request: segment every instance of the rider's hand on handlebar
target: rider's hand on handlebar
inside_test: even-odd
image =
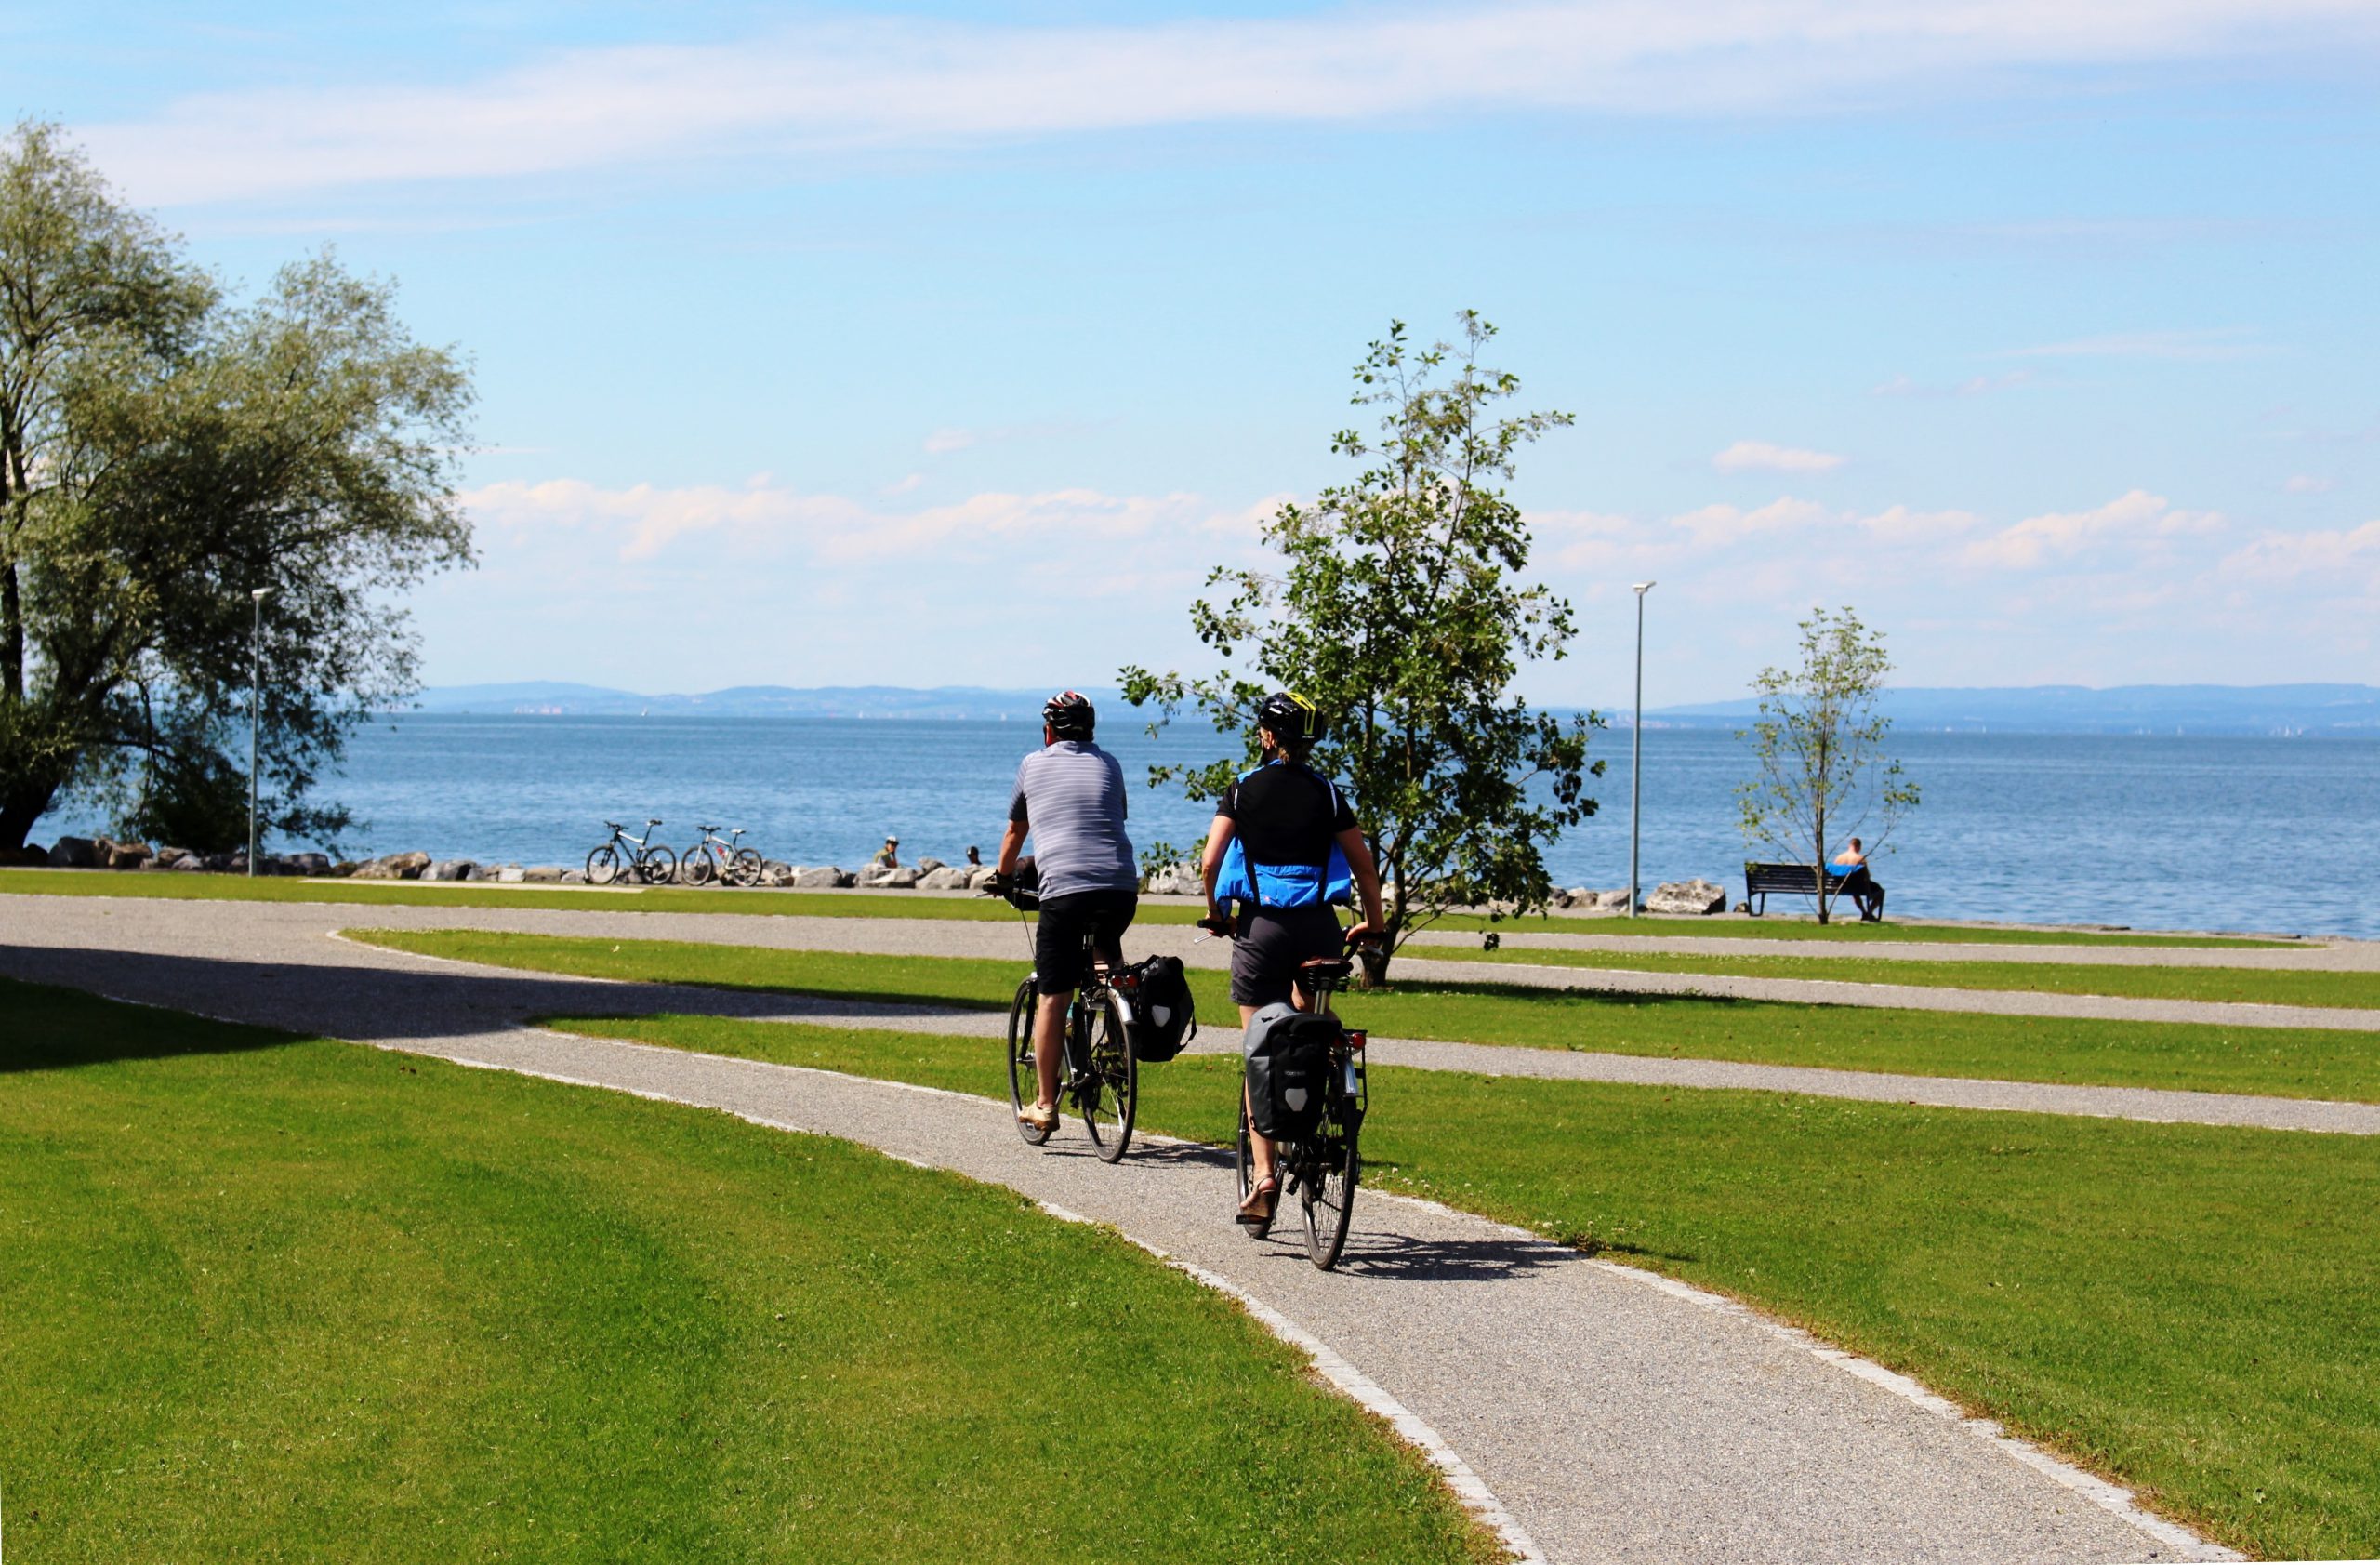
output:
[[[1385,931],[1368,922],[1360,922],[1347,929],[1344,935],[1344,943],[1351,948],[1359,945],[1378,945],[1383,943],[1386,937]]]
[[[1214,935],[1228,937],[1234,934],[1233,922],[1228,915],[1219,910],[1210,908],[1207,915],[1197,921],[1197,927]]]
[[[985,879],[983,889],[986,895],[1005,898],[1014,890],[1015,878],[1012,874],[997,871]]]

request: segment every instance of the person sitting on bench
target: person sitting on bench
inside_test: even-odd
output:
[[[1832,861],[1833,867],[1844,873],[1841,890],[1852,897],[1863,922],[1881,922],[1885,895],[1883,887],[1872,879],[1861,840],[1852,836],[1847,845]]]

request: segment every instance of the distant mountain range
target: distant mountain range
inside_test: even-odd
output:
[[[2380,687],[2360,684],[2254,685],[2140,685],[2099,689],[2070,685],[1961,688],[1897,688],[1886,692],[1880,705],[1900,729],[1955,732],[2274,736],[2380,737]],[[1757,707],[1752,698],[1648,710],[1645,726],[1712,728],[1740,726]]]
[[[1900,688],[1886,692],[1883,707],[1900,728],[1918,731],[2103,734],[2283,735],[2339,737],[2380,737],[2380,688],[2359,683],[2254,686],[2188,685]],[[695,695],[650,695],[578,683],[531,682],[431,688],[421,693],[416,707],[424,712],[493,714],[830,717],[924,721],[1035,721],[1048,692],[960,686],[930,688],[742,686]],[[1740,726],[1755,707],[1748,698],[1657,709],[1646,712],[1646,727],[1719,728]],[[1087,692],[1104,707],[1121,701],[1112,692]],[[1629,712],[1624,705],[1603,709],[1624,727]]]

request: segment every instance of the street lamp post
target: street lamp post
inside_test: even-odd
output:
[[[1632,729],[1631,813],[1631,842],[1627,911],[1630,918],[1637,916],[1639,886],[1639,830],[1641,809],[1644,611],[1646,595],[1656,584],[1653,580],[1633,585],[1637,608],[1635,673],[1634,719]]]
[[[259,846],[258,822],[260,685],[261,682],[261,603],[271,590],[269,587],[252,589],[251,747],[249,784],[248,837],[246,869],[248,877],[255,878]]]

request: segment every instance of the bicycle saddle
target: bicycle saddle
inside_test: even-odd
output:
[[[701,832],[707,834],[715,834],[721,829],[716,825],[697,825],[696,829]]]
[[[656,826],[664,823],[660,818],[648,817],[646,824],[649,826]]]
[[[1301,973],[1312,979],[1343,979],[1353,973],[1353,963],[1345,959],[1314,959],[1301,964]]]

